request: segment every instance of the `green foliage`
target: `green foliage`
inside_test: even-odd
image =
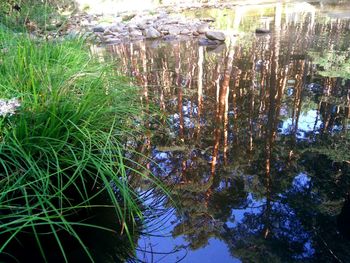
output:
[[[129,185],[127,160],[125,156],[125,142],[131,134],[137,132],[134,125],[140,121],[134,117],[142,115],[136,89],[131,87],[115,75],[111,66],[103,66],[87,52],[82,41],[76,40],[49,42],[36,42],[23,35],[14,36],[9,32],[0,28],[0,98],[4,99],[15,98],[19,99],[21,106],[14,115],[0,116],[0,236],[7,238],[0,246],[0,255],[21,233],[30,232],[38,243],[43,257],[47,257],[41,245],[42,236],[49,234],[55,239],[65,261],[67,261],[64,242],[58,233],[65,232],[75,237],[92,260],[91,256],[76,231],[75,226],[86,227],[95,227],[75,220],[81,211],[93,206],[94,199],[103,194],[108,196],[100,206],[113,205],[119,222],[132,243],[132,228],[142,217],[139,198]]]
[[[24,31],[28,29],[31,31],[36,30],[43,30],[43,31],[56,29],[64,24],[66,20],[65,16],[63,14],[64,11],[74,11],[76,7],[74,1],[70,0],[0,0],[0,23],[16,31]]]

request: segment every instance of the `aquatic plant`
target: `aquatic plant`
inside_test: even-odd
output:
[[[2,105],[13,105],[12,109],[0,115],[0,225],[0,256],[12,252],[11,246],[21,240],[21,235],[30,235],[36,243],[42,257],[46,262],[50,259],[45,247],[45,237],[49,236],[55,243],[62,256],[62,261],[69,261],[65,240],[66,236],[73,237],[80,245],[90,260],[94,261],[93,255],[89,252],[76,228],[98,228],[105,231],[118,232],[118,227],[110,229],[88,223],[84,221],[94,207],[113,207],[119,226],[119,231],[126,233],[132,245],[132,228],[143,220],[139,197],[130,186],[125,143],[138,130],[135,128],[136,116],[142,116],[137,90],[115,75],[113,68],[109,65],[103,65],[90,55],[83,42],[77,39],[58,41],[35,41],[24,35],[16,35],[0,27],[0,47],[6,50],[6,54],[0,52],[0,96]],[[137,171],[134,164],[132,171]]]

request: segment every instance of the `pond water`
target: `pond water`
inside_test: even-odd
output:
[[[134,77],[137,84],[142,86],[142,100],[147,105],[160,107],[165,117],[145,123],[152,132],[143,139],[142,150],[153,160],[146,163],[147,167],[170,188],[177,207],[167,197],[161,206],[169,211],[157,221],[164,222],[149,235],[144,235],[139,241],[139,261],[151,262],[350,262],[350,198],[350,146],[349,122],[350,114],[350,43],[350,6],[346,4],[332,5],[317,2],[307,3],[237,6],[230,9],[212,9],[185,12],[189,16],[215,17],[214,27],[225,30],[232,38],[220,46],[201,46],[196,39],[164,41],[140,41],[107,47],[108,55],[116,58],[119,70]],[[272,30],[270,34],[254,34],[255,29],[263,27]],[[241,36],[233,37],[237,31]]]

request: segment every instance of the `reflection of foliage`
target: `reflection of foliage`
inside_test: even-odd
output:
[[[238,15],[244,15],[244,18],[238,29],[242,31],[253,31],[257,27],[261,26],[261,22],[256,18],[259,17],[264,18],[273,16],[274,10],[273,8],[266,8],[257,7],[256,9],[252,8],[248,9],[244,8],[239,9],[231,9],[203,8],[193,11],[185,11],[184,14],[191,17],[211,18],[215,18],[212,27],[217,29],[226,30],[234,28],[234,19]]]
[[[313,59],[315,64],[319,65],[321,67],[319,71],[319,74],[326,77],[339,77],[345,79],[343,80],[350,79],[350,68],[349,51],[345,52],[342,52],[330,51],[323,54],[315,52],[310,53],[310,55]]]
[[[309,20],[296,26],[290,24],[278,34],[245,36],[234,47],[233,72],[230,77],[227,103],[220,100],[222,88],[213,84],[214,80],[223,78],[225,56],[228,52],[209,53],[207,47],[198,50],[197,43],[179,44],[181,52],[176,59],[185,61],[178,70],[178,76],[168,74],[174,67],[174,58],[164,45],[160,50],[149,49],[153,68],[163,68],[163,73],[155,76],[167,83],[190,79],[192,84],[202,79],[201,98],[195,84],[180,88],[168,87],[162,90],[167,110],[172,118],[171,133],[161,139],[157,138],[154,143],[165,158],[154,157],[165,168],[174,185],[172,189],[182,211],[178,211],[179,223],[173,230],[173,237],[182,236],[189,244],[190,249],[197,249],[207,245],[209,238],[214,237],[227,243],[232,254],[239,257],[243,262],[306,262],[325,257],[330,263],[333,259],[327,245],[344,259],[349,259],[346,250],[349,243],[338,244],[336,218],[340,211],[349,185],[348,159],[349,137],[345,135],[347,111],[347,85],[341,85],[341,79],[327,79],[315,74],[314,65],[315,61],[325,70],[336,72],[349,62],[345,53],[335,53],[343,57],[309,61],[305,53],[311,47],[329,49],[329,33],[327,21],[315,29],[316,35],[305,38],[304,34],[311,33]],[[224,103],[228,113],[222,117],[227,120],[227,130],[221,129],[221,135],[216,137],[217,126],[223,128],[226,123],[219,123],[217,116],[221,108]],[[214,143],[219,145],[216,171],[211,173]],[[240,24],[256,27],[259,21],[249,21],[250,17],[246,15]],[[181,141],[170,134],[179,134],[181,110],[183,125]],[[296,178],[303,175],[308,183],[304,186],[296,184]],[[337,72],[337,77],[347,75],[350,71],[346,66],[345,72]],[[286,132],[280,129],[286,122],[291,130]],[[300,136],[305,122],[311,127]],[[207,17],[211,13],[200,13],[196,16]],[[203,73],[196,68],[198,64],[203,65]],[[204,54],[204,61],[199,59],[199,54]],[[156,98],[160,89],[154,89]],[[148,82],[148,86],[160,84]],[[344,49],[335,44],[336,49]],[[216,11],[223,14],[228,11]],[[345,22],[342,27],[348,26]]]
[[[313,145],[312,147],[308,147],[306,150],[310,152],[324,155],[334,162],[345,162],[350,163],[350,151],[349,153],[350,145],[350,133],[345,133],[343,134],[338,134],[331,136],[328,134],[323,135],[320,139],[317,144]]]

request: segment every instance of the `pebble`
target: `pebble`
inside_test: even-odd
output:
[[[96,26],[92,28],[92,31],[95,32],[99,32],[103,33],[105,30],[105,28],[101,26]]]
[[[161,33],[159,31],[152,27],[148,28],[145,31],[145,37],[148,39],[155,39],[161,37]]]
[[[108,24],[104,22],[99,23],[98,21],[104,18],[101,16],[94,16],[80,15],[76,20],[83,21],[84,27],[87,32],[92,32],[96,39],[106,43],[118,41],[126,41],[140,39],[157,39],[168,40],[175,39],[181,36],[183,40],[192,36],[194,37],[203,36],[199,41],[199,45],[216,45],[225,41],[225,34],[219,31],[210,30],[210,23],[216,20],[209,17],[200,19],[194,18],[189,18],[179,15],[174,15],[175,10],[160,10],[152,14],[146,12],[135,14],[129,14],[126,16],[120,15],[114,16],[113,21]]]
[[[205,23],[197,27],[197,31],[199,34],[203,34],[207,32],[209,29],[209,24]]]
[[[209,32],[205,32],[207,33],[205,34],[208,39],[212,40],[225,41],[226,38],[224,33],[223,33],[219,31],[207,31]]]

